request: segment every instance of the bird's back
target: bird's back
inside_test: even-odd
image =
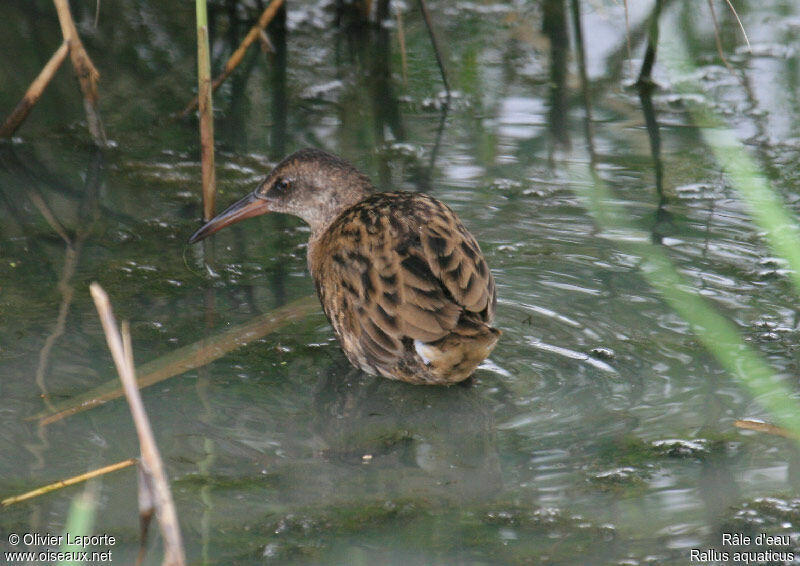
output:
[[[309,263],[323,308],[351,362],[367,372],[414,383],[454,383],[467,378],[494,347],[501,332],[490,327],[496,304],[495,282],[476,241],[449,207],[423,193],[374,193],[345,210],[320,234],[309,242]]]

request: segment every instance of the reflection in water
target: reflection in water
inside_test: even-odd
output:
[[[551,137],[550,159],[558,146],[568,150],[570,146],[567,123],[569,104],[566,81],[567,77],[569,50],[569,40],[565,0],[545,0],[544,5],[544,11],[542,23],[544,32],[550,41],[550,60],[549,75],[550,83],[548,119],[548,131]]]
[[[413,496],[449,500],[484,500],[502,489],[502,478],[497,451],[494,419],[484,398],[469,384],[444,388],[423,388],[367,376],[360,372],[347,370],[341,365],[333,365],[321,378],[314,396],[314,429],[324,444],[323,455],[334,464],[339,461],[344,468],[360,464],[380,470],[380,496],[389,498]]]
[[[641,103],[648,135],[654,170],[656,194],[658,198],[658,202],[652,226],[652,241],[657,244],[662,244],[665,235],[671,235],[674,231],[672,224],[672,215],[667,208],[668,201],[664,189],[663,179],[664,175],[663,162],[661,154],[661,135],[652,98],[654,87],[652,82],[640,82],[636,84]]]

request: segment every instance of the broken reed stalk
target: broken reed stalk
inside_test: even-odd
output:
[[[163,564],[181,566],[186,562],[177,516],[161,458],[137,386],[129,333],[124,326],[125,336],[120,334],[113,314],[108,296],[99,284],[91,283],[90,289],[103,327],[107,342],[124,390],[136,428],[141,450],[140,469],[146,479],[143,483],[148,487],[156,510],[164,544],[164,557]]]
[[[312,313],[320,312],[318,298],[313,295],[308,295],[273,311],[258,316],[248,322],[238,325],[216,335],[196,342],[141,365],[137,371],[139,388],[141,389],[208,364],[230,352],[281,328],[292,322],[301,320]],[[57,413],[45,411],[30,418],[39,420],[39,425],[46,426],[72,415],[91,409],[122,396],[117,379],[105,383],[60,405]]]
[[[443,61],[434,29],[430,14],[426,6],[425,0],[418,0],[421,11],[429,33],[432,43],[436,60],[439,67],[445,88],[448,101],[449,101],[451,95],[451,91]]]
[[[786,428],[770,424],[765,422],[748,419],[742,419],[734,421],[734,426],[741,429],[755,431],[775,436],[778,436],[795,440],[800,440],[800,436],[796,433]]]
[[[216,190],[214,147],[214,132],[209,43],[206,0],[196,0],[197,41],[198,61],[198,90],[202,178],[203,202],[203,218],[207,221],[214,217]]]
[[[69,51],[72,63],[78,78],[83,95],[84,108],[86,113],[88,127],[96,145],[104,148],[108,143],[97,106],[98,99],[97,84],[100,75],[86,52],[78,33],[69,8],[68,0],[53,0],[57,12],[62,33],[64,39],[69,45]]]
[[[272,0],[259,18],[258,22],[252,27],[240,45],[227,61],[223,70],[213,81],[212,86],[212,92],[215,91],[241,62],[249,46],[260,38],[266,28],[275,16],[283,4],[285,0]],[[181,113],[179,117],[185,117],[198,108],[199,97],[195,97],[186,107]]]
[[[25,493],[15,496],[9,497],[0,501],[0,507],[3,507],[37,497],[46,493],[83,482],[93,478],[113,472],[131,466],[137,462],[137,458],[131,458],[126,460],[100,468],[43,486]]]
[[[69,42],[65,40],[55,52],[47,63],[30,85],[23,97],[0,128],[0,138],[6,138],[12,136],[24,121],[59,68],[68,55],[69,49]]]

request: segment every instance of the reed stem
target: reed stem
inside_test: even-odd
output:
[[[213,111],[210,63],[210,54],[208,34],[207,11],[206,0],[196,0],[197,39],[198,61],[198,105],[200,121],[201,162],[202,172],[203,202],[203,215],[205,221],[209,220],[214,216],[216,192]]]

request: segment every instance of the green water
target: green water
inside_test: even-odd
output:
[[[395,4],[383,28],[362,27],[346,15],[337,28],[333,3],[290,2],[284,33],[270,29],[274,53],[252,50],[215,96],[219,209],[248,192],[284,154],[311,144],[351,159],[383,189],[423,190],[448,203],[477,237],[497,280],[502,341],[466,387],[420,388],[364,375],[349,367],[320,311],[313,311],[222,356],[141,390],[171,483],[190,564],[686,564],[726,562],[716,552],[773,552],[759,563],[781,563],[778,552],[800,554],[800,453],[789,439],[734,428],[735,419],[772,417],[722,367],[642,275],[627,238],[645,239],[661,247],[704,300],[729,320],[798,398],[798,302],[784,261],[773,255],[701,135],[657,58],[653,98],[663,176],[658,178],[642,102],[633,87],[644,51],[650,2],[631,3],[629,60],[622,2],[580,2],[589,91],[582,88],[570,3],[429,1],[455,95],[443,114],[443,85],[417,3]],[[189,349],[314,292],[304,259],[308,230],[298,219],[276,216],[253,219],[220,232],[207,247],[186,245],[202,214],[196,121],[174,119],[197,87],[193,4],[121,0],[102,4],[96,28],[94,4],[72,3],[80,34],[101,73],[100,109],[111,148],[93,148],[73,73],[67,61],[13,141],[0,143],[0,499],[139,454],[126,402],[116,399],[41,427],[38,419],[117,379],[87,285],[96,280],[108,291],[118,317],[131,322],[136,363],[163,366],[167,355],[196,360],[204,351]],[[660,33],[680,35],[695,61],[701,99],[721,114],[797,218],[800,5],[776,1],[737,6],[754,50],[749,52],[727,7],[715,3],[728,70],[719,58],[707,3],[664,2]],[[0,5],[0,20],[8,23],[0,41],[0,114],[5,117],[60,42],[53,3],[7,0]],[[93,534],[114,536],[116,542],[86,549],[112,552],[113,563],[133,563],[139,546],[136,473],[130,468],[101,478]],[[9,534],[62,534],[71,502],[84,488],[70,487],[0,510],[0,550],[42,551],[52,547],[9,543]],[[217,2],[210,7],[212,57],[218,70],[250,27],[258,3]],[[592,163],[636,232],[600,229],[569,172]],[[151,534],[147,564],[161,563],[161,540]],[[407,65],[405,76],[398,39],[397,10],[402,13]],[[761,534],[788,536],[766,543]]]

